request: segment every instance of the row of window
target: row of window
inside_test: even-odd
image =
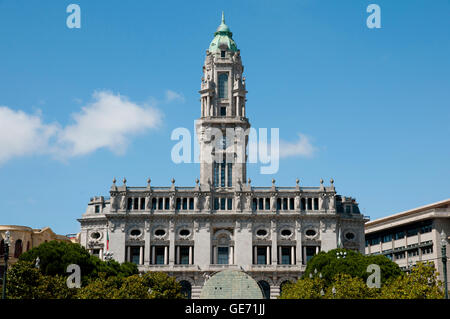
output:
[[[395,260],[402,259],[406,258],[406,254],[410,257],[418,256],[419,254],[419,248],[415,248],[410,250],[392,253],[384,254],[387,257],[392,260],[395,256]],[[433,253],[433,246],[431,245],[432,246],[428,246],[420,248],[421,250],[422,255],[430,254]]]
[[[212,248],[211,261],[212,264],[234,264],[234,246],[216,246]],[[152,245],[150,249],[150,264],[159,265],[165,265],[169,264],[169,246],[165,245]],[[194,264],[194,247],[191,245],[177,245],[175,248],[175,264],[185,265]],[[271,246],[254,245],[253,248],[253,264],[258,265],[270,265],[272,262]],[[278,256],[278,264],[283,265],[296,265],[296,253],[295,246],[278,246],[277,252]],[[137,264],[143,264],[144,256],[144,251],[143,246],[126,246],[126,260]],[[313,256],[319,252],[320,246],[304,246],[302,253],[302,259],[307,263]],[[100,257],[100,249],[93,249],[91,253],[96,256]]]
[[[391,242],[392,240],[396,240],[404,238],[405,236],[408,237],[414,236],[418,234],[423,234],[428,233],[432,231],[432,221],[431,220],[423,222],[413,224],[406,227],[394,229],[387,233],[373,234],[367,236],[366,241],[366,247],[370,245],[376,245],[382,242],[382,243]]]
[[[19,258],[23,251],[23,243],[21,239],[19,239],[15,241],[14,246],[14,255],[13,253],[14,258]],[[6,251],[5,243],[3,239],[0,242],[0,256],[3,257]],[[30,243],[29,241],[27,242],[26,251],[30,250]]]
[[[319,210],[319,198],[301,198],[300,203],[300,210]],[[268,197],[264,198],[253,198],[252,209],[255,210],[271,210],[271,199]],[[294,198],[277,198],[276,205],[276,210],[294,210],[295,208],[294,202]]]
[[[214,186],[217,187],[232,187],[232,167],[233,169],[232,163],[227,163],[224,161],[221,163],[214,162],[213,165],[213,172]]]

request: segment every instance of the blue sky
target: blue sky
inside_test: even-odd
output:
[[[318,186],[320,178],[334,178],[338,193],[356,198],[363,213],[373,219],[450,197],[450,75],[450,3],[446,1],[132,1],[42,1],[0,0],[0,137],[0,224],[18,224],[37,228],[47,226],[62,234],[79,232],[79,219],[91,196],[107,195],[114,175],[120,182],[125,175],[128,185],[145,186],[147,177],[151,177],[153,185],[168,186],[173,176],[177,185],[191,186],[200,173],[198,164],[173,164],[170,156],[174,141],[169,140],[172,130],[178,127],[193,128],[193,122],[200,114],[199,91],[204,57],[223,10],[243,59],[248,93],[247,114],[254,128],[280,128],[280,139],[294,145],[302,133],[315,151],[309,156],[298,155],[282,158],[276,175],[260,175],[258,165],[249,165],[249,175],[254,186],[270,185],[272,177],[279,186],[294,186],[296,177],[306,186]],[[68,29],[66,8],[71,2],[81,6],[81,29]],[[373,2],[381,7],[381,29],[368,29],[366,8]],[[93,118],[98,120],[103,131],[88,130]],[[112,104],[117,106],[110,115],[98,116]]]

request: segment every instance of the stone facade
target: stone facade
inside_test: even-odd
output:
[[[126,185],[126,178],[119,187],[114,178],[109,197],[95,197],[90,200],[86,211],[79,221],[81,225],[80,243],[101,258],[105,258],[105,250],[109,251],[118,262],[131,261],[138,264],[140,271],[162,271],[174,276],[191,292],[193,298],[198,298],[205,281],[215,273],[224,270],[244,271],[266,288],[266,297],[278,297],[283,282],[298,279],[304,271],[308,259],[321,250],[327,251],[339,246],[364,252],[364,224],[367,219],[360,212],[354,198],[337,195],[333,179],[328,186],[321,179],[318,187],[308,187],[301,185],[298,179],[293,187],[277,187],[274,179],[270,187],[254,187],[246,175],[246,153],[247,137],[227,136],[227,129],[246,131],[250,126],[246,113],[246,90],[240,53],[232,39],[232,34],[223,19],[207,52],[201,84],[201,116],[196,126],[200,150],[200,180],[196,180],[194,187],[176,187],[174,178],[170,187],[154,187],[149,178],[145,187],[131,187]],[[217,139],[209,133],[213,129],[221,132],[221,139]],[[245,146],[239,150],[244,154],[237,154],[235,145],[240,143]],[[110,245],[107,250],[107,237]]]
[[[365,254],[370,255],[383,254],[398,264],[404,271],[408,271],[412,267],[418,262],[432,262],[435,266],[440,276],[440,280],[444,281],[443,272],[441,236],[442,230],[447,236],[447,242],[450,242],[450,199],[441,201],[409,210],[371,221],[365,224],[365,233],[366,241]],[[447,255],[450,255],[450,245],[447,243]],[[448,274],[447,282],[450,282],[450,275]]]

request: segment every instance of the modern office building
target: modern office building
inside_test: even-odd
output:
[[[100,258],[113,258],[119,262],[130,261],[138,264],[140,271],[162,271],[176,277],[192,298],[199,298],[205,281],[218,272],[225,270],[242,271],[258,282],[266,298],[278,296],[283,282],[296,280],[302,275],[309,259],[320,251],[327,251],[339,246],[364,252],[364,224],[368,219],[361,214],[354,198],[337,195],[333,179],[328,186],[320,179],[320,186],[306,187],[293,175],[293,186],[278,187],[273,179],[269,187],[254,187],[247,175],[247,153],[242,161],[235,160],[239,155],[235,145],[242,141],[246,153],[248,140],[246,136],[238,141],[236,136],[227,136],[227,129],[246,131],[250,126],[247,111],[246,86],[241,56],[230,30],[223,18],[206,53],[200,92],[201,103],[200,114],[196,127],[200,152],[200,174],[193,187],[176,186],[174,178],[170,186],[154,187],[148,178],[146,187],[129,187],[124,179],[122,185],[117,185],[114,178],[109,197],[100,196],[91,198],[86,211],[79,221],[81,225],[80,243]],[[207,133],[214,129],[221,132],[222,137],[218,139]]]
[[[437,270],[440,274],[440,279],[443,280],[443,265],[441,259],[442,255],[441,253],[442,241],[441,234],[443,230],[447,237],[450,232],[450,198],[442,201],[398,213],[385,217],[370,221],[365,224],[365,254],[382,254],[386,256],[397,263],[402,269],[406,271],[420,261],[424,262],[427,261],[433,262]]]

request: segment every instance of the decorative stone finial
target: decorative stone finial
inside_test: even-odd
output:
[[[123,179],[123,184],[125,185],[127,181],[125,177]]]
[[[334,179],[332,177],[330,180],[331,185],[332,184],[334,183]]]
[[[249,177],[248,182],[248,184],[251,184],[251,179]]]
[[[113,181],[114,186],[116,183],[116,178],[114,177],[112,183]]]
[[[149,177],[147,180],[147,184],[149,184],[150,186],[151,180]]]
[[[171,183],[174,184],[175,183],[175,179],[173,178],[172,177]]]
[[[196,185],[198,185],[199,181],[199,179],[197,177],[195,181]]]
[[[320,180],[320,184],[324,184],[322,183],[324,182],[322,178]]]
[[[297,186],[299,183],[299,179],[297,177],[296,182]]]
[[[272,184],[275,184],[275,179],[272,179]]]

